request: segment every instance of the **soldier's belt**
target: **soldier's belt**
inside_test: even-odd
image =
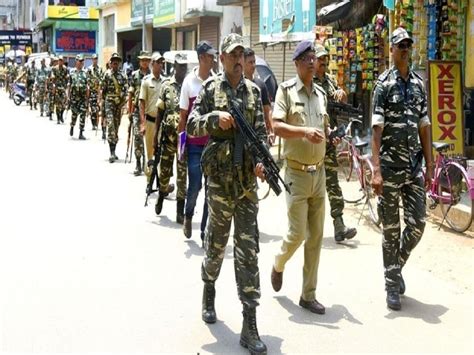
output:
[[[310,173],[314,172],[322,167],[324,162],[324,159],[314,164],[303,164],[297,161],[289,159],[287,159],[287,166],[293,169]]]

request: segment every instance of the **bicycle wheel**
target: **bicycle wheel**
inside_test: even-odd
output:
[[[337,160],[339,168],[343,175],[344,179],[344,180],[348,181],[352,178],[351,177],[353,171],[352,160],[352,156],[349,149],[349,146],[346,142],[343,147],[339,150],[338,148],[337,153]]]
[[[439,202],[443,216],[446,221],[451,228],[458,232],[465,232],[471,225],[473,217],[474,207],[473,201],[470,195],[470,181],[465,170],[460,168],[458,165],[449,163],[446,167],[442,169],[438,177],[438,190]]]
[[[351,172],[348,179],[340,182],[340,186],[343,194],[343,200],[348,203],[357,203],[363,200],[365,196],[365,192],[363,188],[363,181],[364,177],[360,175],[363,174],[363,166],[360,166],[360,162],[356,160],[356,158],[351,155]]]
[[[380,226],[381,219],[378,213],[378,197],[375,193],[371,185],[372,175],[371,169],[367,167],[365,170],[365,190],[366,202],[368,207],[370,220],[377,226]]]

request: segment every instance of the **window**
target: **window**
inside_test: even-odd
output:
[[[112,13],[112,15],[106,16],[103,18],[104,26],[104,45],[107,46],[115,46],[115,17]]]

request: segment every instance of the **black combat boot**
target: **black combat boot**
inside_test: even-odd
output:
[[[52,120],[52,112],[49,112],[49,120]]]
[[[92,118],[91,120],[92,122],[93,130],[97,130],[97,120],[96,118]]]
[[[102,140],[106,140],[106,129],[104,128],[102,128]]]
[[[164,198],[165,200],[166,193],[160,191],[159,194],[155,207],[155,213],[158,215],[160,215],[162,210],[163,204]]]
[[[70,128],[70,132],[69,133],[72,138],[74,131],[74,126],[71,126]]]
[[[183,224],[184,222],[184,212],[185,200],[183,199],[177,199],[177,207],[176,222],[179,224]]]
[[[266,345],[262,342],[259,336],[256,321],[256,311],[255,307],[251,307],[244,305],[243,314],[243,323],[240,340],[241,345],[249,350],[251,354],[267,354],[267,349]]]
[[[81,128],[80,131],[79,138],[78,136],[79,140],[86,140],[85,136],[83,134],[83,128]]]
[[[401,309],[401,305],[400,294],[398,290],[396,290],[390,289],[392,290],[387,290],[387,295],[386,300],[388,308],[392,309],[397,311]]]
[[[336,242],[340,242],[346,239],[351,239],[357,234],[357,230],[354,228],[350,228],[345,226],[341,215],[340,217],[336,217],[333,221],[334,226],[335,240]]]
[[[111,143],[109,144],[110,152],[109,163],[113,163],[114,162],[118,159],[116,155],[115,156],[115,151],[116,145]]]
[[[136,167],[134,171],[134,175],[137,176],[138,176],[142,174],[142,168],[141,159],[142,158],[138,157],[136,159]]]
[[[205,282],[204,285],[202,304],[202,320],[207,323],[211,324],[216,322],[216,314],[214,305],[215,299],[215,289],[214,282]]]
[[[191,238],[192,234],[192,217],[184,216],[183,232],[186,238]]]
[[[63,114],[64,116],[64,111],[61,111],[60,114],[60,119],[61,123],[64,123],[64,119]]]

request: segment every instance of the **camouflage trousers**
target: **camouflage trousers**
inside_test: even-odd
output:
[[[95,122],[97,125],[98,121],[98,117],[100,108],[99,109],[98,98],[98,93],[94,91],[91,91],[90,94],[89,99],[90,117],[93,123]]]
[[[84,97],[80,97],[74,96],[71,105],[72,118],[71,125],[73,128],[76,124],[77,118],[79,115],[80,119],[79,125],[80,129],[80,130],[84,130],[86,117],[87,108],[86,105],[86,98]]]
[[[424,183],[422,172],[413,177],[410,169],[382,167],[381,169],[383,181],[383,192],[379,201],[379,211],[383,226],[383,238],[382,247],[386,290],[398,290],[401,276],[401,270],[405,264],[411,252],[421,239],[425,227],[426,207]],[[404,221],[406,226],[401,234],[400,228],[399,201],[401,197],[404,210]]]
[[[134,149],[135,155],[137,159],[141,158],[144,154],[144,140],[143,136],[140,132],[140,119],[139,110],[137,107],[133,113],[133,123],[132,121],[133,127],[133,135],[135,150]]]
[[[54,112],[55,102],[55,96],[54,96],[52,87],[48,87],[48,91],[46,92],[45,103],[45,113],[48,115]]]
[[[342,192],[339,184],[338,175],[338,164],[337,159],[336,150],[335,146],[331,144],[326,144],[326,153],[325,157],[324,162],[326,177],[326,189],[330,205],[331,211],[330,209],[331,217],[334,219],[343,215],[344,203]]]
[[[109,144],[117,145],[118,140],[118,132],[121,121],[122,111],[122,106],[118,105],[113,101],[106,100],[105,103],[105,113],[107,121],[107,140]]]
[[[40,111],[42,114],[45,110],[44,106],[47,99],[47,93],[45,89],[44,90],[44,86],[45,85],[41,86],[37,89],[37,101],[40,107]]]
[[[167,191],[170,179],[173,175],[172,168],[173,170],[174,159],[176,156],[177,162],[177,176],[176,180],[177,186],[177,199],[181,199],[184,200],[186,196],[186,192],[187,166],[185,160],[181,161],[177,159],[177,134],[175,134],[170,136],[168,135],[163,138],[161,142],[161,147],[160,170],[159,174],[160,178],[160,191],[164,192]]]
[[[59,112],[63,112],[66,108],[65,106],[66,90],[64,87],[56,87],[55,97],[54,101],[57,114]]]
[[[260,295],[260,283],[258,263],[257,219],[258,205],[246,197],[238,199],[233,198],[229,199],[224,181],[218,176],[208,177],[208,195],[207,199],[209,211],[208,224],[204,242],[206,247],[206,254],[202,263],[201,274],[203,282],[216,281],[219,275],[224,257],[226,247],[229,237],[232,219],[234,220],[234,269],[239,298],[242,303],[251,307],[257,306]]]

